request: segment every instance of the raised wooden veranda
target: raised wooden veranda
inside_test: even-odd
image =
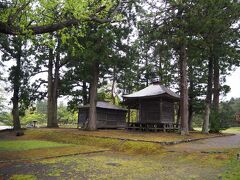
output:
[[[128,123],[127,124],[127,129],[132,130],[150,131],[155,131],[153,132],[162,131],[164,132],[169,131],[178,131],[180,126],[180,124],[168,122],[162,123],[152,123],[148,122],[150,123],[140,122],[130,122]]]

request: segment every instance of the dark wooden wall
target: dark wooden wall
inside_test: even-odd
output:
[[[148,100],[141,100],[139,103],[139,122],[150,123],[170,122],[174,122],[174,102],[166,100],[167,99],[152,99]]]
[[[126,126],[126,111],[118,110],[107,109],[97,108],[97,128],[121,128]],[[88,108],[80,108],[79,111],[79,117],[78,122],[80,125],[85,124],[88,118]]]
[[[162,111],[161,118],[161,122],[174,122],[174,102],[171,102],[164,100],[162,102]]]
[[[146,122],[144,123],[155,122],[159,122],[160,118],[160,105],[159,101],[142,101],[141,103],[140,101],[140,106],[139,111],[140,109],[139,118],[140,122]]]

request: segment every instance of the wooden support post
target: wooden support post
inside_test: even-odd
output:
[[[163,131],[166,132],[166,124],[164,122],[163,127]]]
[[[175,103],[173,101],[172,106],[172,114],[173,118],[172,116],[172,122],[175,123]]]
[[[142,120],[142,112],[141,101],[139,99],[139,117],[138,122],[141,122]]]
[[[128,109],[128,113],[127,126],[129,127],[131,115],[131,111],[129,106]]]
[[[162,104],[162,98],[160,98],[160,122],[162,122],[162,111],[163,113]]]

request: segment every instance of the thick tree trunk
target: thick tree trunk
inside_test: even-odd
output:
[[[193,129],[192,125],[193,111],[193,97],[194,99],[193,92],[194,86],[193,81],[190,76],[189,80],[190,81],[189,85],[190,83],[189,90],[189,111],[188,126],[189,130],[192,131]],[[189,71],[192,76],[192,69],[193,68],[189,67]]]
[[[203,124],[202,131],[204,133],[208,133],[209,131],[209,124],[210,110],[212,99],[212,85],[213,69],[213,58],[211,57],[209,58],[208,71],[208,76],[207,93],[205,103],[205,112]]]
[[[188,125],[189,130],[192,131],[194,130],[192,125],[193,117],[193,107],[192,102],[190,99],[189,106],[189,112]]]
[[[97,88],[98,82],[99,68],[99,64],[96,62],[95,61],[92,65],[92,77],[90,85],[90,103],[88,124],[87,125],[86,130],[93,131],[97,129],[96,120],[97,122],[96,102],[97,104]]]
[[[88,99],[87,86],[86,81],[83,81],[82,91],[83,103],[84,105],[88,104]]]
[[[49,55],[48,74],[48,122],[47,126],[53,128],[58,127],[57,110],[58,89],[59,83],[59,78],[60,60],[60,41],[58,38],[58,44],[56,50],[56,59],[54,64],[54,56],[53,49],[50,48],[49,51]],[[55,67],[54,70],[54,76],[53,73],[53,66]]]
[[[58,127],[57,110],[57,105],[58,93],[59,77],[60,60],[60,53],[58,49],[57,52],[55,64],[54,80],[53,85],[53,99],[52,97],[53,101],[53,114],[52,127]]]
[[[214,82],[213,97],[213,109],[217,114],[219,111],[219,103],[220,89],[220,85],[219,81],[220,77],[218,76],[220,76],[219,71],[219,62],[218,58],[214,58]]]
[[[147,53],[145,55],[146,64],[145,62],[146,72],[145,76],[146,80],[146,87],[150,86],[149,85],[149,66],[148,68],[149,65]],[[153,80],[152,78],[151,80]]]
[[[54,113],[53,100],[53,64],[54,58],[53,49],[50,48],[49,50],[49,54],[48,71],[48,108],[47,106],[48,114],[47,112],[48,118],[47,123],[47,127],[53,127],[53,120],[54,116],[53,111]]]
[[[180,48],[180,55],[179,59],[180,71],[180,109],[181,127],[181,134],[184,135],[189,133],[188,128],[188,96],[187,71],[187,62],[186,45],[184,44],[182,44]]]
[[[114,66],[113,73],[113,78],[111,92],[111,96],[114,106],[116,104],[115,99],[114,92],[115,88],[116,76],[116,69]]]
[[[166,87],[166,83],[161,81],[165,78],[163,78],[162,65],[162,58],[160,55],[159,60],[159,67],[158,72],[159,70],[158,77],[159,75],[159,80],[162,84],[163,82]]]
[[[18,52],[19,54],[16,60],[16,62],[17,60],[16,67],[14,75],[14,81],[13,90],[14,90],[12,99],[13,107],[12,111],[13,119],[13,128],[14,130],[18,130],[22,128],[21,127],[19,115],[19,95],[20,81],[21,65],[21,57],[20,52]]]

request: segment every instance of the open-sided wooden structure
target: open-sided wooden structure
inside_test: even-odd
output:
[[[98,101],[96,105],[97,113],[97,128],[125,128],[126,126],[126,116],[127,110],[114,105],[104,101]],[[84,106],[79,107],[78,122],[79,127],[85,127],[85,126],[88,121],[89,104]]]
[[[128,128],[131,129],[154,130],[164,130],[171,129],[173,130],[178,129],[179,125],[174,122],[174,103],[179,101],[180,96],[169,89],[158,83],[155,83],[139,91],[132,94],[124,95],[124,102],[128,107]],[[130,109],[137,109],[137,118],[135,122],[130,121]]]

